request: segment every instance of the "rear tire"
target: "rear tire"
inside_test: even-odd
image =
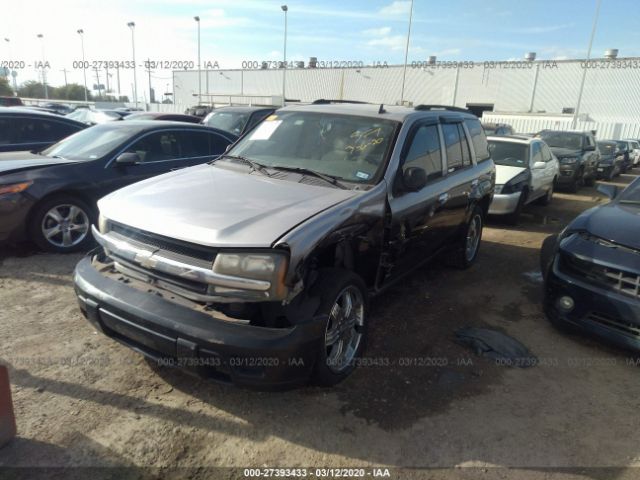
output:
[[[350,271],[336,268],[320,270],[318,279],[312,288],[312,295],[316,295],[321,299],[316,315],[327,315],[325,334],[320,343],[318,355],[313,376],[313,383],[325,386],[335,385],[351,374],[356,366],[357,360],[362,354],[365,348],[367,336],[368,312],[368,295],[366,286],[361,277]]]
[[[49,198],[37,205],[30,219],[29,226],[29,231],[31,238],[38,247],[47,252],[60,253],[66,253],[87,250],[94,241],[90,229],[92,224],[95,224],[96,216],[92,208],[82,200],[71,195],[61,194]]]
[[[447,263],[452,266],[459,269],[469,269],[476,261],[480,247],[482,234],[484,223],[484,217],[482,209],[476,205],[466,226],[461,239],[449,254],[447,259]]]

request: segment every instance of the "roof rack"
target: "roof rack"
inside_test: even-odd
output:
[[[464,108],[447,105],[426,105],[422,104],[415,107],[414,106],[414,110],[419,111],[440,110],[444,110],[457,112],[464,113],[471,113],[469,109]]]
[[[313,100],[312,105],[336,104],[369,104],[369,102],[358,101],[350,100],[340,100],[322,99],[318,99],[314,101]]]

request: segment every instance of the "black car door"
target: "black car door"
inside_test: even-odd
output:
[[[183,129],[170,130],[164,129],[143,135],[121,150],[106,163],[104,181],[100,183],[99,196],[103,196],[127,185],[161,174],[182,168],[206,162],[223,153],[226,147],[231,141],[214,132],[198,131]],[[138,156],[136,164],[119,164],[116,158],[124,153],[134,153]]]
[[[435,253],[443,244],[446,234],[442,229],[443,225],[442,216],[447,193],[449,188],[444,177],[441,136],[436,118],[417,122],[411,129],[401,154],[400,168],[396,175],[389,199],[391,214],[391,228],[389,234],[389,246],[393,267],[390,272],[389,281],[401,275]],[[424,170],[427,180],[425,186],[416,191],[408,191],[403,185],[404,174],[413,166]]]

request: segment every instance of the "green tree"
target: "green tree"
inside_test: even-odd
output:
[[[0,77],[0,96],[13,96],[13,91],[9,83],[9,81],[7,77]]]
[[[44,85],[40,82],[31,80],[23,83],[18,89],[18,96],[28,98],[38,98],[42,99],[46,98],[45,93]],[[56,98],[56,90],[54,86],[47,85],[47,89],[49,98]]]
[[[71,83],[64,86],[58,87],[55,90],[55,98],[62,100],[72,100],[85,101],[85,88],[81,84]],[[91,101],[92,96],[89,90],[87,90],[87,99]]]

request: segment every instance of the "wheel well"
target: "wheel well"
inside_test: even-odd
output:
[[[92,210],[91,214],[92,212],[95,216],[97,213],[97,206],[95,202],[87,197],[83,194],[77,191],[71,190],[63,190],[59,191],[51,192],[42,198],[37,201],[31,208],[27,216],[27,227],[29,227],[33,218],[35,211],[46,201],[54,197],[62,195],[66,195],[78,198],[88,205]]]
[[[491,202],[491,198],[487,195],[486,194],[478,203],[478,207],[479,205],[483,213],[483,217],[485,217],[488,215],[489,207]]]

